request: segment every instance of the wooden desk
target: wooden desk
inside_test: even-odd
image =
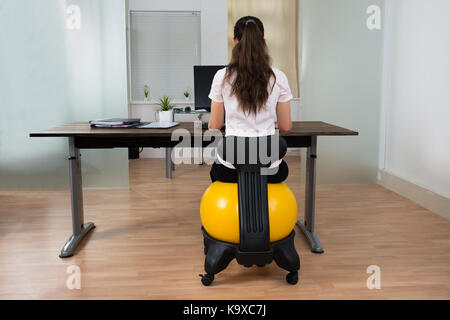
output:
[[[172,133],[176,130],[183,129],[191,138],[191,146],[194,146],[194,123],[186,122],[169,129],[121,129],[91,128],[87,122],[78,122],[57,127],[40,132],[30,133],[30,137],[67,137],[69,144],[69,162],[73,233],[61,251],[60,258],[73,256],[78,245],[87,233],[95,227],[93,222],[84,223],[81,168],[80,149],[147,147],[166,147],[166,173],[170,172],[172,167],[170,160],[171,149],[179,143],[178,139],[172,142]],[[318,253],[324,252],[318,237],[314,230],[315,200],[315,184],[317,149],[317,136],[336,136],[359,135],[357,132],[322,122],[293,122],[293,129],[288,133],[283,135],[289,147],[307,147],[305,197],[305,215],[304,220],[298,220],[297,225],[303,232],[311,244],[311,252]],[[203,142],[204,147],[211,142]]]

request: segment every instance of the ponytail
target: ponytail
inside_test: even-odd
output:
[[[264,38],[264,28],[262,22],[256,17],[247,16],[239,19],[234,28],[234,38],[240,42],[233,47],[231,60],[228,65],[224,80],[228,80],[231,82],[232,92],[237,98],[243,111],[247,113],[256,115],[261,108],[265,105],[269,96],[268,87],[271,77],[276,78],[271,66],[271,61]],[[231,80],[232,75],[236,76]]]

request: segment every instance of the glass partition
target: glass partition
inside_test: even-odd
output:
[[[301,119],[327,122],[359,132],[359,136],[345,137],[318,137],[317,184],[343,184],[376,183],[378,160],[379,118],[382,51],[383,20],[384,0],[301,0],[302,35],[303,39],[302,48],[301,97],[302,110]],[[380,9],[381,29],[368,29],[367,21],[373,13],[367,13],[369,6],[376,6]]]
[[[105,117],[127,117],[126,26],[125,0],[75,0],[71,1],[53,0],[1,0],[0,5],[0,41],[2,45],[0,55],[0,188],[7,189],[68,188],[68,143],[66,138],[30,138],[28,133],[46,129],[67,123]],[[83,185],[89,187],[128,187],[128,162],[126,149],[110,150],[82,150]]]

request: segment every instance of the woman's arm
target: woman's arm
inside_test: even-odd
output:
[[[225,116],[224,103],[222,102],[217,102],[213,100],[211,102],[211,111],[209,123],[209,129],[216,129],[220,130],[224,125],[224,114]]]
[[[283,132],[287,132],[291,130],[292,129],[291,112],[290,107],[290,103],[289,101],[287,102],[278,102],[277,105],[276,109],[277,115],[277,125],[280,131]]]

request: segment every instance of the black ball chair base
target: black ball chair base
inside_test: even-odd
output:
[[[234,258],[238,263],[246,267],[250,267],[254,265],[261,267],[271,263],[274,260],[279,267],[290,272],[286,276],[287,283],[295,285],[298,281],[298,271],[300,268],[300,260],[294,244],[294,240],[295,232],[293,231],[284,239],[271,243],[268,251],[264,252],[243,252],[239,250],[239,244],[226,242],[215,239],[209,235],[202,226],[203,235],[204,239],[205,267],[206,274],[200,275],[202,284],[208,286],[213,282],[214,276],[225,269]]]
[[[222,158],[235,166],[237,173],[239,224],[239,244],[222,241],[214,238],[202,227],[204,240],[205,266],[206,274],[200,275],[203,285],[208,286],[214,281],[214,275],[225,269],[234,258],[237,260],[238,264],[248,267],[254,265],[263,266],[269,264],[274,260],[279,267],[290,272],[285,279],[290,284],[296,284],[298,280],[298,271],[300,267],[300,260],[294,245],[294,229],[285,238],[271,242],[270,237],[268,196],[268,181],[267,174],[263,171],[269,167],[271,163],[280,159],[286,154],[287,148],[286,140],[276,135],[264,137],[241,137],[227,136],[219,143],[217,151]],[[270,155],[271,162],[269,163],[263,161],[262,155]]]

